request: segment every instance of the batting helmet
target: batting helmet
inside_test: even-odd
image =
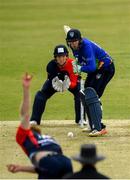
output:
[[[82,39],[80,31],[77,29],[72,29],[68,31],[66,39],[67,42],[77,41],[77,40],[81,41]]]
[[[54,49],[54,54],[53,52],[54,56],[55,57],[64,55],[68,56],[69,53],[68,50],[65,45],[57,45]]]

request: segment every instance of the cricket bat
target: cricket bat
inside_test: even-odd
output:
[[[71,28],[69,26],[65,25],[64,24],[63,28],[66,35],[67,35],[68,32]]]

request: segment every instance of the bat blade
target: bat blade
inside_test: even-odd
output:
[[[65,25],[64,24],[63,28],[66,35],[67,35],[68,32],[71,28],[69,26]]]

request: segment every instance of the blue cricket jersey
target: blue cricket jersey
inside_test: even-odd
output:
[[[84,72],[88,73],[90,72],[94,72],[97,68],[98,70],[99,63],[102,62],[103,62],[102,68],[103,67],[107,67],[111,64],[112,60],[112,59],[105,50],[104,50],[98,45],[96,43],[85,38],[84,39],[83,37],[82,42],[79,49],[77,50],[72,50],[74,56],[78,61],[78,62],[81,66],[81,71]]]

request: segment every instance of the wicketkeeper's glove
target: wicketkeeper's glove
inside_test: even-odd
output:
[[[69,78],[66,74],[65,77],[65,78],[63,82],[63,91],[67,90],[70,86],[71,83]]]
[[[76,60],[72,62],[73,70],[74,73],[76,74],[80,74],[81,72],[81,66],[79,65],[77,60]]]
[[[63,91],[63,81],[61,80],[56,76],[56,77],[52,79],[52,86],[56,91],[61,92]]]

